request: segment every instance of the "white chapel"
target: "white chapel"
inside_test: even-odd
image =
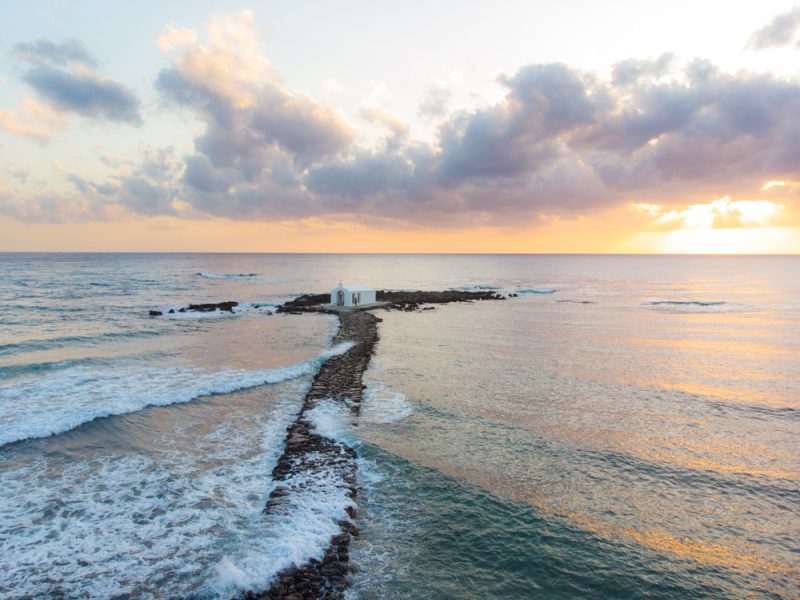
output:
[[[350,307],[372,304],[376,302],[376,292],[375,288],[367,285],[362,285],[344,284],[340,281],[338,286],[331,291],[331,305],[337,306]]]

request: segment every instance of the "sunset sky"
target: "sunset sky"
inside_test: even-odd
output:
[[[800,253],[800,5],[785,1],[731,2],[717,0],[512,2],[206,2],[29,1],[0,3],[0,251],[531,252]]]

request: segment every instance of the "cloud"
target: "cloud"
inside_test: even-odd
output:
[[[93,199],[89,212],[110,202],[127,213],[277,221],[307,218],[356,219],[407,227],[427,226],[456,227],[468,225],[528,226],[547,216],[571,218],[630,202],[659,205],[660,215],[677,212],[659,226],[673,226],[697,199],[731,194],[732,199],[713,208],[714,224],[740,223],[758,212],[741,199],[757,197],[766,181],[800,181],[800,81],[767,73],[727,72],[702,59],[679,66],[672,55],[617,62],[608,77],[560,64],[531,64],[497,78],[504,95],[496,102],[468,110],[447,112],[423,99],[419,110],[439,113],[430,141],[415,140],[404,118],[388,110],[388,89],[377,80],[358,115],[386,134],[374,141],[369,134],[360,136],[341,110],[288,87],[265,57],[250,11],[215,17],[203,34],[169,27],[158,43],[168,54],[169,65],[158,74],[156,87],[170,107],[191,113],[202,123],[193,148],[185,157],[156,151],[102,184],[87,183],[83,193]],[[789,205],[796,188],[788,186],[768,196]]]
[[[322,157],[333,155],[348,146],[355,138],[355,131],[340,111],[333,107],[321,104],[303,94],[286,88],[265,59],[256,35],[251,11],[243,11],[229,17],[216,17],[207,28],[208,44],[187,37],[171,67],[161,71],[156,82],[157,89],[169,100],[194,112],[205,122],[206,132],[196,140],[197,149],[218,169],[237,165],[245,179],[251,180],[269,167],[269,159],[283,153],[298,164],[307,164]]]
[[[24,222],[47,223],[61,223],[91,220],[105,220],[102,210],[87,199],[75,194],[56,194],[46,193],[23,196],[7,193],[0,196],[0,214]]]
[[[47,106],[32,99],[23,100],[22,111],[18,112],[0,108],[0,129],[8,133],[42,142],[49,141],[55,131],[61,130],[66,127],[66,119],[62,116]]]
[[[797,40],[797,35],[800,30],[800,5],[790,10],[776,16],[766,25],[753,33],[748,43],[750,47],[756,50],[760,50],[777,47],[783,47],[789,45]]]
[[[158,47],[164,52],[169,52],[179,47],[195,44],[197,41],[197,35],[194,30],[182,28],[176,28],[171,26],[167,26],[166,30],[157,40]]]
[[[673,64],[675,58],[673,53],[665,53],[656,59],[652,60],[643,60],[631,59],[618,62],[612,68],[612,81],[615,86],[625,86],[640,82],[645,78],[658,79],[668,74]]]
[[[509,90],[506,97],[496,105],[470,113],[460,113],[440,127],[441,167],[443,176],[459,179],[481,177],[512,177],[534,172],[556,158],[562,151],[561,136],[571,130],[593,122],[603,99],[596,98],[591,78],[560,64],[523,66],[513,77],[502,76],[497,80]]]
[[[24,197],[10,193],[0,196],[0,213],[21,221],[51,223],[118,220],[133,215],[157,216],[178,214],[180,179],[183,168],[176,159],[172,147],[158,150],[147,148],[142,151],[138,161],[127,172],[116,174],[100,184],[73,173],[64,173],[63,180],[72,186],[74,191],[35,193]],[[187,216],[198,216],[187,211]]]
[[[56,43],[43,38],[32,42],[16,44],[11,52],[13,56],[28,64],[29,68],[21,77],[50,107],[51,112],[76,113],[89,118],[100,119],[139,126],[142,122],[140,111],[140,101],[132,91],[119,82],[96,74],[90,67],[96,65],[96,61],[82,42],[72,39]],[[21,120],[5,111],[4,129],[42,141],[51,138],[53,129],[22,124]],[[40,124],[47,125],[47,120],[39,118]]]
[[[142,121],[139,110],[140,103],[137,97],[127,88],[116,81],[98,76],[84,67],[79,66],[72,73],[41,64],[28,71],[23,78],[41,97],[51,102],[54,107],[64,111],[75,112],[90,118],[101,118],[117,122],[139,125]]]
[[[419,104],[418,112],[421,117],[429,120],[443,117],[446,113],[452,96],[452,92],[449,86],[443,82],[435,81],[428,89]]]
[[[55,65],[64,66],[74,63],[78,63],[91,66],[96,66],[96,60],[81,41],[74,39],[66,39],[58,44],[43,38],[30,42],[17,43],[12,50],[12,54],[21,59],[34,64],[43,64],[47,63]]]

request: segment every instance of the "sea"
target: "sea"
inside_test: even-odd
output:
[[[0,254],[0,598],[230,598],[244,589],[265,588],[277,571],[321,554],[344,507],[337,497],[308,496],[278,516],[261,513],[273,485],[270,474],[314,375],[325,360],[347,349],[331,344],[338,324],[333,315],[273,315],[275,306],[302,293],[329,291],[341,281],[375,285],[378,289],[495,290],[508,300],[450,304],[419,312],[378,311],[380,340],[367,373],[365,402],[358,420],[334,411],[314,416],[318,431],[353,444],[359,455],[358,537],[351,547],[352,581],[348,599],[625,598],[800,598],[800,257],[728,256],[279,254]],[[180,313],[187,303],[239,301],[233,313]]]

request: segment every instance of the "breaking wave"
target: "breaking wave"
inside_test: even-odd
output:
[[[308,471],[301,471],[280,482],[273,482],[272,489],[279,483],[292,491],[284,497],[284,502],[264,516],[263,528],[265,532],[256,542],[242,548],[232,556],[227,556],[217,565],[217,577],[212,585],[220,597],[229,597],[242,590],[267,588],[276,574],[291,566],[306,563],[310,557],[321,558],[332,537],[341,531],[339,522],[348,519],[347,509],[355,506],[348,485],[334,466],[328,465]],[[305,415],[316,434],[349,444],[356,442],[353,432],[353,415],[343,402],[324,399]],[[313,461],[313,453],[306,460]]]
[[[369,423],[382,424],[393,423],[405,419],[414,413],[414,406],[404,394],[392,390],[386,384],[376,381],[367,381],[368,386],[365,391],[364,400],[362,407],[361,419]]]
[[[461,286],[453,289],[460,291],[474,292],[491,291],[495,291],[500,289],[499,287],[486,285],[474,285],[470,286]]]
[[[520,295],[537,294],[552,294],[557,292],[557,289],[551,288],[516,289],[485,285],[475,285],[471,286],[464,286],[453,288],[460,291],[475,292],[493,291],[506,294],[515,293]]]
[[[40,438],[65,432],[95,419],[139,411],[149,406],[163,406],[188,402],[201,397],[230,393],[239,390],[286,381],[315,373],[324,361],[333,356],[342,354],[352,347],[352,342],[338,344],[315,359],[280,368],[249,371],[240,369],[222,369],[214,372],[194,367],[145,368],[122,363],[100,369],[87,366],[68,368],[45,377],[6,383],[0,387],[0,445],[32,438]]]
[[[289,525],[270,524],[261,514],[271,483],[269,474],[283,448],[286,429],[301,408],[302,386],[294,385],[282,392],[274,409],[265,413],[232,412],[208,434],[195,439],[196,454],[164,449],[163,454],[111,455],[86,461],[65,462],[57,472],[45,468],[46,458],[37,458],[20,469],[0,472],[0,537],[4,537],[4,552],[0,554],[0,595],[4,598],[52,597],[65,588],[74,597],[99,598],[127,596],[139,598],[231,598],[222,580],[225,567],[241,570],[224,557],[255,548],[264,553],[263,578],[271,576],[287,547],[295,547],[297,553],[310,549],[304,535],[315,525],[310,514],[307,526],[292,531]]]

